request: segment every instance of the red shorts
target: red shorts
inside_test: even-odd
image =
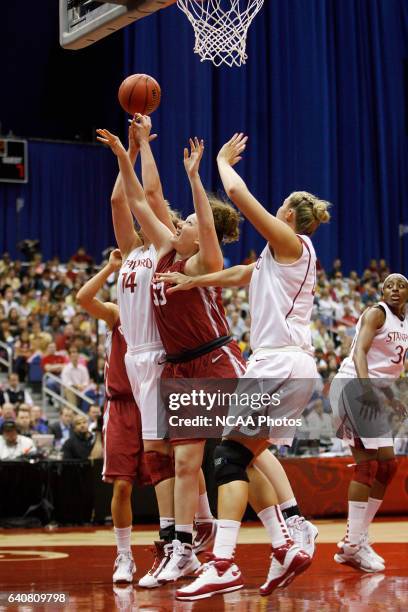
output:
[[[141,486],[150,483],[146,471],[146,467],[143,460],[143,446],[141,420],[139,409],[134,401],[108,400],[105,404],[103,418],[103,439],[104,461],[102,475],[103,481],[112,482],[117,479],[125,480]]]
[[[191,361],[180,363],[166,363],[162,373],[162,378],[219,378],[234,379],[239,378],[244,374],[246,367],[246,363],[244,359],[237,343],[233,340],[227,344]]]
[[[246,364],[238,344],[233,340],[227,344],[191,361],[177,364],[169,363],[165,364],[162,374],[162,378],[183,378],[236,379],[241,377],[245,372]],[[170,441],[172,445],[179,445],[204,442],[204,438],[191,439],[170,437]]]

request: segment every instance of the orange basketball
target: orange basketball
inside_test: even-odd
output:
[[[120,104],[125,111],[131,115],[138,113],[145,115],[149,115],[156,110],[160,103],[161,97],[161,88],[154,78],[145,74],[133,74],[124,79],[119,88],[118,97]]]

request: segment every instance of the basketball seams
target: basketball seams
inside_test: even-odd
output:
[[[119,101],[123,109],[128,113],[132,115],[136,112],[146,115],[150,114],[159,106],[161,98],[161,93],[159,85],[151,75],[141,74],[129,75],[122,83],[119,89],[118,94]]]
[[[148,107],[148,95],[149,91],[148,89],[148,85],[150,78],[147,74],[145,80],[145,98],[144,100],[143,113],[141,114],[145,115],[147,111]]]
[[[131,88],[128,98],[127,108],[130,115],[131,113],[132,115],[131,111],[133,94],[137,85],[141,79],[142,77],[143,76],[139,76],[135,81],[132,88]]]

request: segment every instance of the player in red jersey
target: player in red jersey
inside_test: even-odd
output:
[[[102,476],[106,482],[113,482],[113,494],[111,507],[117,550],[117,556],[114,566],[113,582],[132,582],[136,569],[131,550],[132,509],[131,504],[132,487],[134,482],[143,483],[142,461],[143,449],[142,433],[140,412],[134,400],[124,362],[127,346],[120,328],[119,309],[116,304],[108,302],[103,303],[96,297],[110,275],[121,268],[122,262],[120,252],[117,248],[110,255],[108,263],[80,289],[77,295],[77,303],[92,316],[105,321],[109,329],[106,340],[105,383],[106,397],[103,416],[103,436],[104,460]]]
[[[179,270],[194,275],[221,270],[223,266],[223,255],[219,243],[236,240],[238,236],[239,215],[232,207],[219,201],[210,203],[201,182],[198,171],[205,145],[196,138],[190,141],[190,151],[184,150],[184,164],[191,185],[195,210],[195,214],[189,216],[174,235],[157,218],[138,194],[139,190],[133,167],[125,150],[117,137],[105,131],[105,140],[117,157],[128,201],[145,233],[157,249],[158,255],[157,271]],[[158,326],[167,357],[162,377],[169,378],[236,378],[242,374],[245,366],[238,346],[231,338],[222,305],[220,291],[215,289],[195,290],[188,301],[181,302],[178,295],[167,302],[164,283],[152,283],[152,297]],[[203,456],[204,440],[177,440],[174,449],[176,474],[174,500],[175,504],[176,532],[171,559],[160,575],[160,582],[172,581],[190,573],[200,566],[192,548],[193,519],[198,495],[198,478]],[[142,137],[145,118],[141,117],[135,127]]]
[[[174,506],[174,472],[173,451],[168,441],[159,436],[157,429],[157,412],[154,407],[157,395],[157,381],[162,373],[164,352],[155,320],[150,292],[150,285],[156,266],[157,252],[141,228],[140,237],[135,233],[131,211],[133,202],[128,200],[123,188],[123,178],[120,172],[112,194],[112,212],[115,234],[123,259],[118,286],[118,300],[122,330],[128,346],[125,362],[128,375],[136,402],[140,408],[144,443],[144,455],[155,490],[160,514],[160,540],[155,542],[155,558],[151,569],[139,581],[138,585],[148,589],[159,586],[158,576],[169,560],[175,531]],[[150,119],[146,117],[143,128],[143,139],[136,139],[133,123],[129,130],[129,157],[133,166],[139,150],[142,158],[142,170],[143,188],[135,177],[139,197],[149,204],[152,211],[169,229],[171,233],[175,233],[174,213],[169,210],[168,204],[164,199],[160,179],[149,143],[154,136],[150,136],[151,124]],[[212,542],[215,526],[208,502],[204,477],[200,469],[199,482],[199,495],[196,516],[196,534],[193,547],[197,553],[207,548]],[[99,140],[105,143],[104,130],[98,130]]]

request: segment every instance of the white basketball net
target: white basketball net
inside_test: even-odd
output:
[[[195,37],[194,52],[200,56],[201,61],[210,60],[216,66],[223,64],[239,66],[246,63],[247,56],[246,51],[246,42],[248,30],[252,21],[262,7],[265,0],[177,0],[177,5],[186,15],[194,29]]]

